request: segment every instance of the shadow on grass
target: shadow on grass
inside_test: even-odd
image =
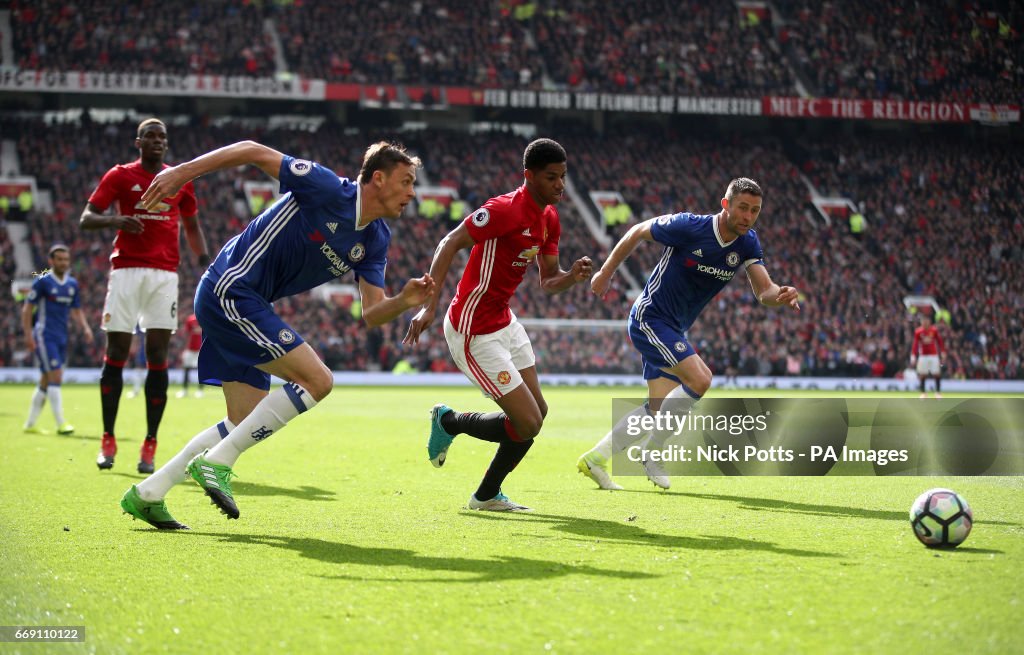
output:
[[[714,500],[738,503],[741,509],[756,511],[773,511],[821,516],[843,516],[847,517],[897,521],[909,521],[908,512],[868,509],[846,506],[808,504],[776,499],[699,493],[677,492],[675,495],[707,500]],[[1018,526],[1018,523],[990,520],[979,520],[974,523],[1009,526]]]
[[[1000,550],[959,546],[955,548],[940,549],[936,552],[948,553],[965,552],[975,554],[981,554],[1002,555],[1006,553]]]
[[[312,501],[336,501],[337,492],[331,490],[305,485],[295,488],[291,488],[248,482],[241,482],[236,479],[231,482],[231,487],[235,495],[239,497],[252,496],[280,496]],[[120,472],[101,472],[101,473],[128,478],[135,483],[139,482],[149,476],[130,472]],[[203,493],[202,489],[190,479],[176,486],[198,493]]]
[[[825,558],[840,557],[832,553],[781,547],[771,542],[750,540],[731,536],[710,535],[688,536],[669,535],[649,532],[641,527],[620,522],[571,516],[530,513],[521,513],[497,515],[480,512],[462,512],[463,516],[487,520],[507,521],[512,520],[548,523],[557,531],[588,538],[586,542],[596,540],[612,543],[655,546],[664,548],[719,551],[728,550],[758,551],[798,557]]]
[[[282,536],[193,532],[187,533],[176,532],[167,534],[187,534],[191,537],[211,537],[225,544],[262,546],[294,551],[303,557],[330,564],[378,567],[399,567],[444,573],[438,577],[408,579],[407,582],[440,582],[447,583],[553,579],[573,575],[583,575],[638,580],[658,577],[644,572],[622,571],[514,556],[501,555],[487,559],[424,555],[408,549],[368,547],[307,537],[303,538]],[[375,580],[379,578],[353,574],[320,576],[328,579]],[[389,582],[402,581],[394,578],[385,578]],[[470,577],[459,576],[467,573]]]

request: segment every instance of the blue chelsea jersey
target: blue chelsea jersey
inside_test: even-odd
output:
[[[225,245],[205,275],[215,286],[215,293],[222,296],[234,284],[254,293],[270,302],[311,289],[351,271],[372,285],[383,288],[390,229],[381,218],[358,229],[360,193],[357,182],[339,177],[332,171],[314,162],[284,156],[279,174],[281,198],[247,225],[244,231]]]
[[[81,306],[78,282],[67,272],[62,280],[58,279],[51,270],[35,279],[25,301],[36,306],[33,318],[33,331],[36,336],[44,336],[50,340],[66,341],[68,332],[68,319],[70,310]]]
[[[663,254],[633,306],[629,320],[642,323],[646,318],[655,317],[683,331],[689,329],[704,307],[733,277],[740,270],[754,264],[763,264],[763,252],[755,230],[726,243],[719,232],[715,215],[696,215],[686,212],[658,217],[652,224],[651,233],[655,241],[666,246]]]

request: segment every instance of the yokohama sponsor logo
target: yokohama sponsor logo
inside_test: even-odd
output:
[[[715,276],[718,279],[727,281],[732,279],[736,271],[722,269],[712,266],[697,263],[696,268],[699,272]]]
[[[320,250],[327,258],[331,263],[334,269],[339,270],[343,273],[349,270],[348,264],[325,242],[321,245]]]

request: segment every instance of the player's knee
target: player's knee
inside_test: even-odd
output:
[[[547,402],[542,399],[538,401],[538,405],[542,421],[546,418],[548,411],[548,407]]]
[[[329,395],[333,388],[333,375],[330,370],[322,366],[302,380],[295,381],[308,391],[318,403]]]
[[[513,423],[517,435],[521,441],[531,440],[538,436],[541,430],[543,423],[543,417],[539,414],[529,417]]]
[[[698,372],[690,377],[686,382],[687,386],[700,397],[704,396],[710,388],[713,377],[709,369]]]

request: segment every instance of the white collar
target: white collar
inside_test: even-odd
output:
[[[718,220],[721,215],[720,213],[713,216],[713,228],[714,234],[719,245],[724,248],[733,243],[738,239],[738,236],[731,241],[725,242],[719,230]]]
[[[52,269],[49,271],[49,275],[59,283],[63,285],[67,282],[69,275],[69,271],[66,271],[63,277],[63,279],[57,276]]]
[[[356,185],[357,186],[356,203],[355,222],[354,227],[355,231],[362,231],[367,225],[360,225],[361,217],[361,181],[357,180]]]

